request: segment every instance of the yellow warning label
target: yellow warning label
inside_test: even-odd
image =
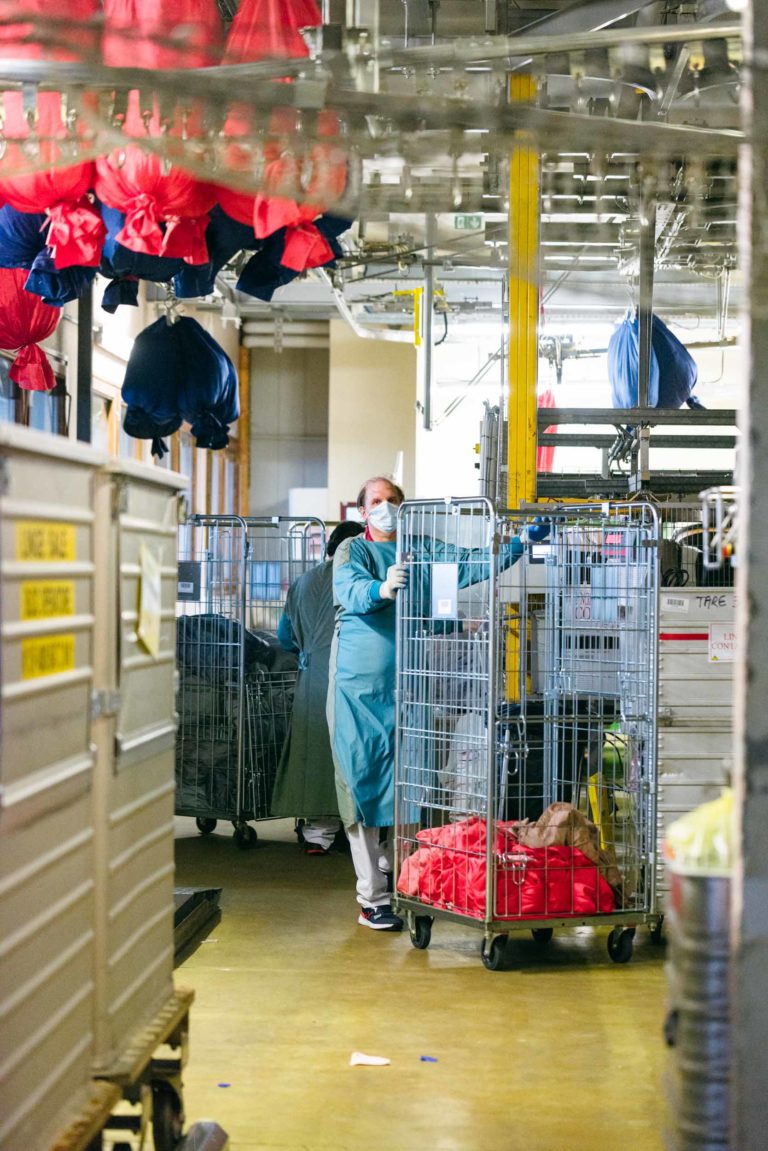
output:
[[[20,619],[30,620],[68,616],[75,614],[75,581],[41,580],[39,581],[23,581],[20,585]]]
[[[29,638],[22,640],[22,680],[55,675],[75,669],[75,634],[66,635]]]
[[[76,525],[53,521],[16,521],[16,557],[18,561],[35,562],[70,562],[76,560]]]

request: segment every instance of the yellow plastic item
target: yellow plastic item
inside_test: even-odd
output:
[[[731,870],[733,855],[732,819],[733,815],[733,794],[731,788],[724,788],[719,798],[698,807],[670,825],[664,845],[664,854],[672,870],[688,874],[699,874],[713,876],[728,876]]]
[[[608,790],[613,791],[613,787],[604,781],[602,773],[598,772],[590,775],[588,779],[588,792],[591,821],[598,827],[600,849],[616,843],[614,823]]]

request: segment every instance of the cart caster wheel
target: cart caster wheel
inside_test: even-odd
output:
[[[608,938],[608,954],[614,963],[623,964],[629,962],[633,953],[633,944],[635,932],[634,928],[625,929],[618,928],[611,932]]]
[[[652,943],[658,946],[664,941],[663,927],[664,923],[664,916],[661,916],[656,924],[651,928],[650,937]]]
[[[416,916],[413,922],[413,927],[410,933],[410,937],[413,947],[419,950],[424,950],[429,947],[431,940],[431,934],[433,919],[429,916]]]
[[[483,964],[488,970],[497,971],[503,969],[507,940],[507,935],[501,935],[493,938],[489,946],[484,939],[481,949],[481,957]]]
[[[234,835],[235,845],[242,850],[246,850],[255,846],[258,837],[255,829],[249,825],[246,824],[235,828]]]
[[[214,818],[196,818],[196,825],[199,831],[203,835],[209,835],[217,828],[217,820]]]
[[[536,929],[531,929],[531,934],[534,942],[541,946],[547,945],[553,937],[554,932],[552,928],[538,928]]]
[[[155,1151],[176,1151],[182,1139],[183,1134],[184,1116],[182,1102],[176,1091],[166,1081],[153,1081],[152,1086],[152,1123],[153,1139]]]

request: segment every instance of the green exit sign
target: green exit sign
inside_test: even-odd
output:
[[[465,230],[470,231],[481,230],[483,221],[481,214],[459,214],[454,216],[454,228],[457,230]]]

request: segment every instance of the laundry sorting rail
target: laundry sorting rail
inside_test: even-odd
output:
[[[297,671],[296,655],[283,651],[275,635],[290,583],[324,558],[325,527],[321,520],[284,517],[252,518],[198,514],[180,529],[177,650],[179,723],[176,744],[176,814],[194,816],[202,833],[210,833],[221,818],[233,822],[237,845],[247,847],[257,839],[249,821],[269,817],[274,778],[288,730]]]
[[[658,574],[658,520],[651,506],[639,503],[540,509],[541,516],[495,511],[489,500],[407,501],[398,518],[398,555],[410,574],[397,603],[397,728],[395,778],[396,904],[407,919],[414,947],[428,947],[434,917],[447,917],[483,929],[482,960],[491,969],[502,967],[508,933],[526,928],[540,944],[550,941],[554,927],[610,923],[609,954],[616,963],[630,959],[636,925],[656,926],[656,673]]]

